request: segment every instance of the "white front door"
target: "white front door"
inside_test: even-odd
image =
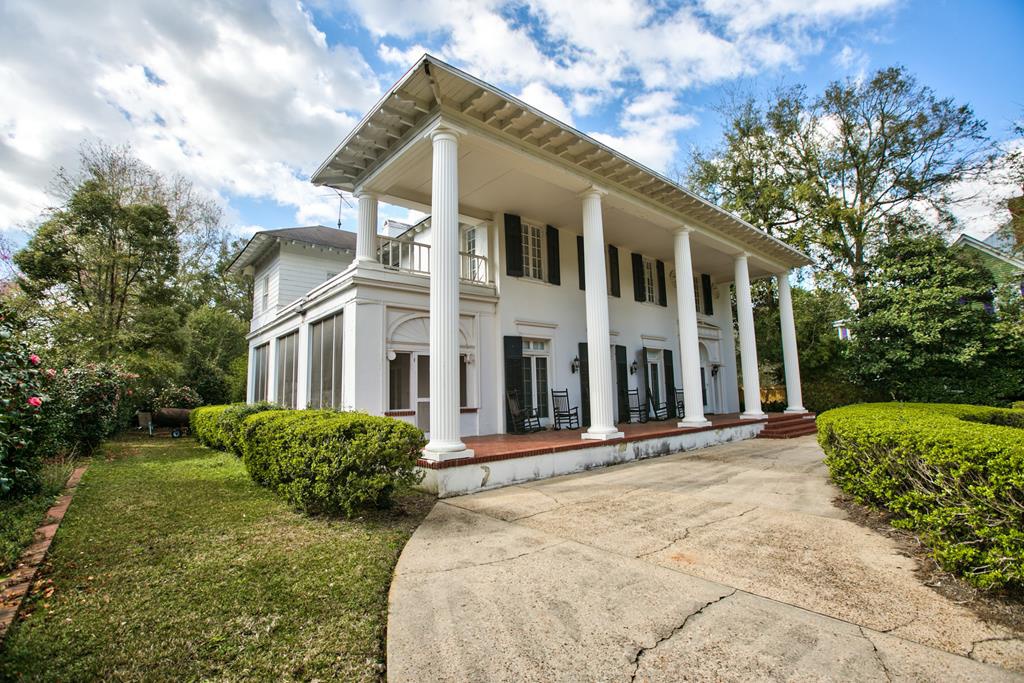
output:
[[[550,359],[548,342],[541,340],[524,340],[523,347],[523,408],[536,408],[542,424],[547,426],[550,422],[549,363]]]

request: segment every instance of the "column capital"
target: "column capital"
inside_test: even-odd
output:
[[[359,188],[358,188],[352,192],[352,196],[358,200],[364,198],[368,199],[375,200],[379,199],[377,193]]]
[[[608,194],[607,190],[596,185],[592,185],[577,194],[580,199],[584,199],[591,196],[596,196],[599,198],[606,196]]]
[[[423,137],[431,140],[432,142],[439,139],[446,139],[456,141],[466,134],[466,130],[443,119],[440,119],[424,131]]]
[[[679,235],[688,235],[694,231],[694,227],[687,225],[683,225],[675,228],[674,230],[674,234]]]
[[[751,253],[744,251],[734,255],[734,261],[746,261],[749,257]]]

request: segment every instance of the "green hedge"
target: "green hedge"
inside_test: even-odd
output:
[[[889,509],[896,516],[893,525],[918,531],[943,567],[984,588],[1024,589],[1024,411],[970,405],[877,403],[843,407],[818,415],[819,441],[826,454],[825,460],[836,483],[860,502]]]
[[[242,455],[242,425],[246,418],[252,415],[269,410],[277,410],[278,406],[268,402],[260,402],[254,404],[238,403],[229,405],[219,416],[218,423],[222,445],[222,450],[227,450],[240,458]]]
[[[241,424],[251,414],[279,408],[272,403],[262,402],[254,404],[240,403],[200,407],[192,411],[190,417],[191,430],[200,443],[211,448],[231,452],[240,457],[242,453],[239,440],[241,433]]]
[[[226,450],[227,446],[222,437],[223,437],[219,424],[220,417],[231,405],[213,405],[196,408],[191,411],[189,420],[192,434],[202,445],[219,450]]]
[[[243,422],[241,437],[243,460],[253,480],[275,490],[298,508],[311,513],[337,513],[352,515],[362,508],[387,506],[395,489],[416,484],[421,479],[414,466],[425,441],[422,431],[402,421],[360,413],[319,410],[272,410],[251,416]]]

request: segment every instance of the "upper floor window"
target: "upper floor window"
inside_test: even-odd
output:
[[[261,302],[261,312],[266,312],[269,307],[269,276],[264,276],[262,283]]]
[[[643,269],[645,301],[651,303],[658,303],[659,299],[658,284],[658,280],[656,276],[656,269],[655,260],[645,257],[643,259]]]
[[[522,223],[522,232],[523,274],[526,277],[541,280],[545,279],[544,274],[545,232],[543,227]]]

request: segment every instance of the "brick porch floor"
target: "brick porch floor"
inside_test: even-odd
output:
[[[776,414],[757,420],[740,420],[737,413],[707,416],[712,425],[694,428],[678,428],[676,419],[643,423],[622,423],[617,428],[626,435],[622,438],[603,441],[581,439],[581,433],[585,430],[547,430],[526,435],[497,434],[463,438],[466,447],[474,451],[474,457],[449,460],[439,462],[420,459],[417,465],[431,469],[438,469],[552,453],[590,448],[625,442],[653,439],[680,434],[705,431],[771,420]]]

